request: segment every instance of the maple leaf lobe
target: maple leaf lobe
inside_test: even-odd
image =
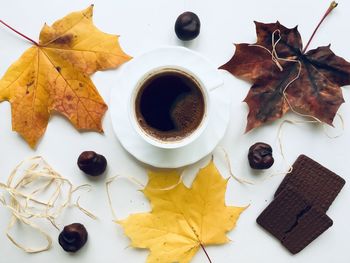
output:
[[[301,53],[303,47],[301,37],[297,26],[290,29],[284,26],[277,21],[276,23],[269,23],[267,24],[255,21],[257,40],[256,44],[261,45],[270,50],[272,50],[272,41],[274,31],[275,33],[275,40],[276,42],[278,37],[277,32],[281,37],[281,41],[283,42],[283,46],[279,46],[279,51],[278,53],[281,57],[290,50],[292,49],[294,53]]]
[[[298,114],[310,116],[331,125],[338,109],[344,101],[340,87],[350,84],[350,64],[342,58],[337,56],[330,50],[330,46],[317,48],[304,54],[302,50],[303,46],[297,27],[290,29],[285,27],[278,22],[267,24],[256,22],[257,42],[253,44],[236,44],[236,50],[234,55],[227,63],[220,67],[230,72],[237,77],[247,80],[253,84],[244,101],[248,104],[249,109],[246,132],[267,122],[270,122],[282,117],[285,113],[291,110]]]

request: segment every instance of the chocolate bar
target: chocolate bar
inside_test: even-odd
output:
[[[333,172],[329,170],[315,161],[304,155],[300,155],[293,165],[293,169],[291,173],[286,175],[276,192],[275,197],[288,185],[298,189],[309,202],[313,206],[318,206],[322,211],[326,212],[341,190],[345,184],[345,180]]]
[[[304,155],[300,155],[293,166],[293,171],[285,177],[275,193],[275,198],[263,212],[257,217],[257,223],[264,228],[279,240],[292,254],[296,254],[302,250],[325,231],[332,226],[333,221],[325,214],[345,184],[345,180],[339,176],[308,157]]]
[[[308,245],[331,226],[332,226],[333,222],[323,211],[311,206],[303,196],[295,189],[293,187],[287,186],[271,203],[260,215],[257,219],[257,223],[273,235],[293,254],[298,253]]]

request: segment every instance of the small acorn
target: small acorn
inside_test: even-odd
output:
[[[107,162],[106,158],[102,155],[95,153],[97,152],[91,151],[85,151],[80,154],[80,155],[77,162],[78,167],[85,173],[92,176],[96,176],[100,175],[105,172],[107,166]]]
[[[252,145],[249,149],[248,157],[249,163],[251,168],[256,169],[266,169],[270,168],[273,164],[274,163],[274,159],[272,155],[272,147],[265,143],[259,142]]]
[[[74,223],[64,227],[63,231],[59,234],[59,238],[58,239],[59,243],[63,249],[67,252],[76,252],[82,248],[86,243],[88,238],[88,234],[86,229],[83,224],[78,223]]]

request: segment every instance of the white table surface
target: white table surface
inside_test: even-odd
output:
[[[238,205],[252,204],[241,217],[236,229],[227,235],[234,241],[226,245],[207,247],[208,252],[214,262],[242,262],[246,263],[265,262],[291,263],[328,262],[345,263],[350,261],[349,243],[350,231],[350,177],[349,173],[350,105],[346,103],[339,110],[345,120],[345,130],[343,136],[337,139],[329,139],[320,128],[308,125],[285,126],[283,141],[288,162],[293,162],[299,154],[303,153],[310,156],[349,181],[327,213],[334,220],[334,225],[325,233],[298,255],[292,256],[273,238],[256,225],[255,219],[272,199],[273,194],[283,177],[279,175],[263,182],[262,177],[286,169],[278,150],[276,138],[279,121],[244,135],[247,107],[242,101],[251,85],[224,73],[226,82],[232,86],[231,95],[233,100],[231,120],[228,132],[221,144],[229,154],[235,174],[256,182],[255,186],[240,185],[231,179],[227,193],[227,203]],[[30,149],[20,136],[11,131],[10,105],[6,102],[0,104],[0,181],[5,182],[10,172],[22,159],[35,155],[42,155],[58,171],[77,185],[90,182],[93,186],[93,191],[82,196],[81,203],[99,216],[100,221],[94,221],[74,209],[68,209],[59,221],[61,226],[77,221],[84,224],[90,233],[87,246],[75,255],[66,254],[57,243],[57,229],[44,225],[55,241],[51,250],[40,254],[28,255],[14,247],[3,234],[11,214],[0,205],[0,262],[8,263],[23,262],[29,263],[40,262],[60,263],[81,262],[87,263],[104,262],[145,262],[148,251],[129,248],[129,239],[124,236],[121,228],[112,222],[105,191],[104,179],[92,181],[84,176],[76,167],[76,159],[82,150],[94,150],[105,155],[109,162],[108,177],[116,174],[131,175],[146,183],[147,178],[144,166],[131,157],[121,146],[113,132],[108,111],[103,122],[105,134],[77,132],[70,123],[57,114],[51,118],[47,131],[36,150]],[[226,0],[199,0],[177,1],[151,0],[143,1],[129,0],[99,1],[95,0],[95,24],[103,31],[122,35],[120,41],[125,51],[134,56],[163,45],[183,45],[176,37],[173,29],[176,18],[182,11],[191,10],[199,14],[202,24],[200,37],[186,46],[203,54],[217,66],[223,65],[235,52],[232,43],[255,42],[255,29],[253,21],[272,22],[278,20],[287,27],[294,27],[297,23],[305,44],[330,1],[312,0],[305,1],[251,0],[240,1]],[[51,23],[72,11],[86,8],[92,2],[87,0],[51,1],[38,0],[34,1],[12,0],[1,2],[0,18],[27,35],[36,39],[44,22]],[[332,43],[332,51],[350,61],[349,30],[350,1],[339,1],[340,5],[326,21],[311,44],[311,48]],[[112,187],[114,206],[120,219],[131,213],[149,210],[149,204],[133,184],[121,180]],[[247,165],[247,148],[258,140],[270,143],[275,151],[276,165],[263,175],[254,175]],[[0,31],[0,75],[4,73],[10,64],[16,60],[29,45],[25,40],[1,26]],[[110,90],[118,87],[118,69],[94,74],[93,81],[108,104]],[[198,168],[206,164],[208,157],[198,163],[187,168],[186,183],[190,184]],[[229,176],[220,151],[215,152],[217,163],[223,176]],[[37,240],[33,233],[19,230],[23,239],[33,244]],[[207,262],[203,252],[199,251],[192,262]],[[346,86],[343,90],[345,101],[350,101],[350,88]],[[286,118],[291,119],[297,118],[290,113]]]

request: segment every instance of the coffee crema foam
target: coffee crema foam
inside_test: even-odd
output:
[[[200,125],[203,119],[205,112],[205,103],[203,94],[197,81],[181,71],[175,70],[165,70],[150,76],[145,80],[139,89],[135,102],[135,111],[138,123],[145,133],[159,140],[166,141],[178,141],[192,134]]]

